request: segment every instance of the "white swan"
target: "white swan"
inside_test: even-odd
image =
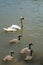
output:
[[[11,51],[11,55],[9,55],[5,56],[3,59],[3,61],[9,61],[13,60],[13,58],[12,54],[15,52],[12,50]]]
[[[21,30],[22,27],[23,29],[23,24],[22,20],[24,20],[24,18],[22,17],[20,17],[21,25],[21,27],[17,25],[13,25],[7,28],[3,28],[4,30],[4,31],[9,32],[18,31],[16,30]]]
[[[10,27],[8,28],[4,28],[3,27],[4,31],[8,32],[12,32],[17,31],[17,29]]]
[[[21,42],[20,41],[21,34],[20,36],[19,34],[18,39],[13,39],[9,41],[9,43],[14,44]]]
[[[31,45],[33,45],[30,41],[29,45],[29,49],[28,47],[24,48],[20,51],[20,54],[26,54],[31,51]]]
[[[27,55],[24,60],[27,61],[28,61],[32,60],[32,56],[33,50],[31,50],[30,53],[30,55]]]

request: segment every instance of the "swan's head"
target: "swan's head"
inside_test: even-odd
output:
[[[11,56],[15,53],[14,52],[12,49],[11,52],[10,50]]]
[[[23,18],[21,15],[20,20],[24,20],[24,16]]]

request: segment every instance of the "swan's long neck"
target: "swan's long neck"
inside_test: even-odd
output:
[[[21,18],[21,28],[23,28],[23,22]]]

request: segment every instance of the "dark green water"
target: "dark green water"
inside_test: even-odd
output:
[[[19,64],[24,65],[43,65],[43,0],[0,0],[0,65],[21,65]],[[24,23],[24,28],[22,34],[23,35],[21,39],[20,44],[14,45],[10,45],[8,42],[9,40],[13,38],[17,38],[17,37],[19,33],[17,32],[9,33],[5,33],[3,30],[4,27],[8,27],[12,25],[13,24],[21,25],[20,24],[20,16],[23,16],[25,18]],[[27,47],[29,42],[32,42],[33,44],[33,48],[32,46],[33,50],[33,60],[28,62],[25,62],[23,57],[21,57],[19,53],[22,48]],[[16,60],[16,61],[11,62],[7,63],[9,62],[4,62],[2,61],[3,57],[7,55],[8,54],[10,54],[10,50],[13,49],[15,53],[14,52],[14,56]]]

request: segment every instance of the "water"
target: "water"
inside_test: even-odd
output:
[[[21,65],[19,64],[24,65],[43,65],[43,0],[0,0],[0,65],[9,65],[7,64],[12,65],[16,64],[14,65]],[[20,44],[15,45],[11,45],[7,42],[13,38],[17,38],[17,37],[20,32],[18,33],[19,32],[5,33],[3,30],[4,27],[8,27],[12,25],[13,24],[21,25],[20,24],[20,16],[23,16],[25,18],[24,23],[24,28],[22,34],[23,35],[21,39]],[[28,43],[31,41],[33,44],[33,48],[32,46],[33,50],[33,60],[28,62],[25,62],[23,57],[21,57],[19,53],[21,49],[28,46]],[[15,53],[14,52],[14,56],[16,60],[12,62],[4,62],[2,61],[3,57],[7,55],[8,54],[10,54],[10,50],[13,49]]]

